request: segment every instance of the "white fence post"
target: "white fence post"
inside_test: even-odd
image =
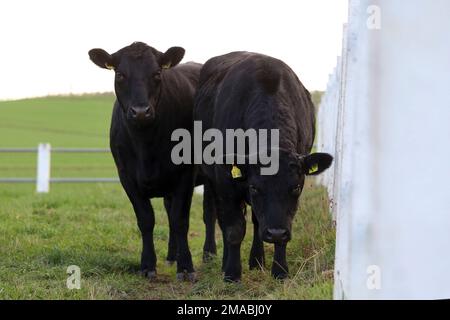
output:
[[[51,150],[51,145],[48,143],[42,143],[38,145],[37,160],[37,168],[36,191],[39,193],[48,193],[50,185],[50,172]]]
[[[428,2],[412,0],[407,7],[401,2],[389,0],[350,0],[346,47],[344,47],[340,110],[336,141],[334,195],[336,201],[337,229],[334,298],[340,299],[450,299],[450,259],[446,253],[450,242],[450,190],[448,186],[450,170],[445,164],[450,157],[450,145],[447,140],[450,135],[450,97],[448,86],[450,79],[450,37],[448,33],[450,22],[446,14],[450,11],[450,2],[443,0]],[[371,24],[374,10],[381,11],[381,24]],[[326,116],[333,114],[329,109]]]

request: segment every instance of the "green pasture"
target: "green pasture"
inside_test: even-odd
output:
[[[220,231],[216,230],[219,256],[206,265],[201,261],[204,230],[202,219],[201,195],[194,195],[191,213],[190,244],[198,277],[197,283],[180,283],[175,280],[175,267],[164,264],[167,249],[168,227],[166,214],[160,199],[153,200],[157,221],[154,234],[158,260],[158,279],[152,283],[138,275],[138,270],[141,241],[132,208],[119,184],[54,184],[49,194],[36,194],[33,184],[0,184],[0,299],[260,299],[332,299],[334,247],[334,231],[328,211],[328,202],[325,190],[314,185],[314,180],[307,180],[294,226],[293,239],[288,246],[288,258],[291,277],[285,281],[273,280],[270,275],[270,263],[274,248],[266,243],[267,270],[249,271],[247,266],[253,228],[249,218],[247,234],[243,247],[244,272],[241,284],[224,284],[220,267],[220,258],[222,247]],[[7,102],[0,102],[0,147],[36,147],[39,142],[48,142],[54,147],[108,147],[110,117],[114,98],[111,94],[77,96],[49,97]],[[52,177],[115,177],[116,173],[111,154],[53,154],[52,159]],[[0,177],[32,177],[36,175],[36,154],[0,154]],[[69,290],[66,285],[68,265],[78,265],[81,269],[81,289]]]

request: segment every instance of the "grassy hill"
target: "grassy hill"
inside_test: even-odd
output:
[[[109,127],[114,96],[110,94],[97,95],[49,97],[5,102],[0,102],[0,147],[35,147],[40,143],[49,143],[54,147],[92,147],[109,148]],[[52,154],[52,177],[79,177],[83,176],[94,177],[111,177],[116,175],[115,167],[110,154]],[[35,176],[36,154],[0,154],[0,176],[5,177],[17,176],[22,177],[28,177]]]
[[[141,242],[132,208],[119,184],[52,184],[50,194],[36,194],[33,185],[0,184],[0,299],[156,299],[160,298],[177,299],[330,299],[332,295],[332,272],[334,256],[334,231],[328,211],[328,203],[325,190],[316,186],[308,179],[294,226],[293,239],[287,247],[291,278],[283,282],[273,280],[267,270],[249,271],[247,266],[253,226],[250,221],[242,252],[244,271],[242,284],[223,284],[219,258],[205,265],[201,261],[204,228],[202,220],[201,196],[194,197],[191,213],[190,245],[199,279],[195,284],[175,282],[175,267],[163,264],[167,248],[168,227],[167,218],[160,199],[153,200],[156,215],[155,242],[158,259],[158,280],[151,283],[137,275]],[[55,147],[108,147],[108,135],[112,104],[114,99],[113,95],[87,95],[81,96],[40,98],[0,103],[0,147],[34,147],[40,142],[49,142]],[[52,158],[52,177],[116,177],[115,168],[110,154],[54,154]],[[35,154],[6,154],[0,153],[0,177],[35,177]],[[78,265],[82,270],[81,290],[69,290],[66,286],[66,270],[69,265]],[[266,244],[267,262],[271,261],[273,247]],[[220,230],[216,235],[219,247],[219,257],[222,249]]]

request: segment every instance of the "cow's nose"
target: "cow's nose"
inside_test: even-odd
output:
[[[130,108],[130,112],[131,116],[135,119],[148,119],[152,117],[152,114],[150,106],[134,106]]]
[[[284,229],[267,229],[264,235],[264,239],[266,242],[275,243],[285,242],[289,240],[289,234],[288,230]]]

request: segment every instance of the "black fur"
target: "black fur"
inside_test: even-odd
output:
[[[260,165],[238,165],[243,175],[242,179],[232,179],[230,172],[231,165],[202,165],[202,170],[209,180],[205,187],[205,191],[214,196],[220,226],[224,235],[224,251],[223,266],[226,281],[238,281],[241,276],[240,248],[245,232],[245,203],[251,205],[254,224],[254,237],[250,260],[250,268],[257,268],[264,265],[264,255],[262,240],[275,243],[275,253],[271,272],[275,278],[285,278],[288,273],[286,258],[286,244],[290,240],[292,220],[297,210],[299,197],[303,187],[305,176],[310,168],[316,168],[318,174],[332,163],[327,163],[331,156],[309,155],[313,143],[315,122],[314,107],[309,94],[292,70],[282,61],[260,54],[245,52],[233,52],[222,56],[215,57],[207,61],[201,71],[199,85],[195,100],[194,119],[203,121],[203,129],[217,128],[225,135],[225,129],[278,129],[280,134],[280,160],[278,173],[272,176],[260,176]],[[276,233],[279,240],[273,240]]]
[[[177,275],[194,272],[191,255],[188,244],[189,213],[194,186],[196,182],[194,165],[174,165],[171,159],[171,151],[176,142],[171,142],[171,134],[175,129],[182,128],[191,131],[193,126],[193,100],[201,65],[196,63],[187,63],[178,65],[184,54],[184,48],[173,47],[163,53],[141,42],[136,42],[111,55],[100,49],[92,49],[89,54],[94,63],[101,67],[108,65],[116,72],[115,89],[117,99],[114,105],[110,131],[110,146],[117,168],[121,182],[133,206],[137,218],[137,222],[142,235],[143,245],[141,260],[141,271],[152,278],[156,272],[156,258],[153,240],[153,231],[155,220],[150,198],[163,197],[165,206],[169,216],[170,234],[167,259],[171,261],[177,260]],[[145,115],[137,118],[132,109],[141,110],[146,108]],[[204,245],[215,254],[215,243]]]

